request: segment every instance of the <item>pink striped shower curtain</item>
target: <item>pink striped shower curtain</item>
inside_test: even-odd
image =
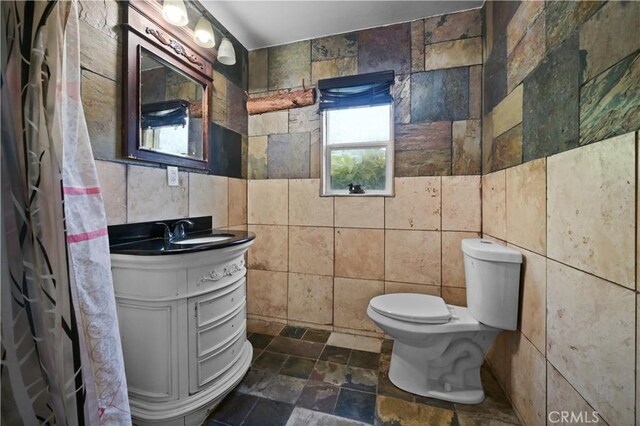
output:
[[[111,272],[105,213],[80,97],[80,56],[77,1],[2,1],[2,98],[1,102],[2,132],[2,211],[1,354],[2,405],[1,419],[3,424],[126,425],[131,423]]]

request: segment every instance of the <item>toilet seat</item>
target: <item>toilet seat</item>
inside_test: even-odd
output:
[[[451,318],[451,312],[441,297],[421,294],[403,293],[397,293],[378,296],[371,299],[369,304],[372,310],[384,316],[398,320],[422,324],[443,324],[448,322]]]
[[[450,320],[444,323],[420,323],[404,320],[392,318],[386,315],[378,313],[369,305],[367,309],[367,314],[377,325],[394,338],[394,336],[412,336],[419,341],[428,335],[464,332],[472,332],[494,330],[498,330],[483,324],[476,320],[469,312],[467,308],[451,305],[448,306],[452,312]]]

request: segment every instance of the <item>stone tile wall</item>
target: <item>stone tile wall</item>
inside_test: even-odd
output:
[[[141,166],[116,162],[97,160],[96,164],[109,225],[198,216],[213,216],[213,227],[220,228],[232,227],[238,229],[246,228],[247,214],[247,180],[211,175],[201,173],[179,172],[179,186],[169,188],[165,169]]]
[[[167,188],[165,170],[115,162],[120,156],[120,45],[116,1],[81,3],[81,27],[84,104],[94,150],[97,162],[110,224],[211,213],[216,227],[247,225],[259,237],[249,253],[248,306],[250,317],[367,335],[380,333],[365,316],[366,303],[377,294],[406,291],[442,295],[449,303],[466,304],[460,239],[480,235],[499,240],[521,251],[525,257],[518,332],[502,332],[487,358],[525,425],[545,424],[549,411],[596,411],[607,424],[640,424],[640,379],[638,311],[638,170],[639,84],[639,2],[487,2],[483,8],[484,30],[479,32],[480,15],[473,11],[249,52],[249,90],[255,96],[323,78],[393,68],[396,72],[396,195],[389,198],[319,198],[320,130],[315,107],[251,116],[245,131],[238,116],[242,69],[227,77],[214,74],[213,121],[224,128],[250,137],[239,154],[249,180],[180,172],[180,187]],[[482,37],[482,61],[478,62],[477,38]]]
[[[637,133],[633,132],[600,142],[491,173],[482,177],[483,237],[498,240],[522,252],[524,257],[519,326],[516,332],[502,332],[489,354],[488,359],[497,377],[525,424],[532,425],[544,424],[548,414],[554,410],[597,412],[609,424],[634,424],[636,407],[637,297],[637,195],[639,187],[636,174],[638,163]]]
[[[243,95],[247,85],[248,52],[238,43],[234,43],[238,63],[231,67],[215,64],[213,73],[214,83],[212,100],[210,153],[212,153],[211,176],[180,170],[180,187],[166,187],[166,171],[155,164],[125,160],[122,156],[122,58],[124,53],[122,44],[121,15],[123,6],[114,0],[101,1],[80,1],[79,6],[82,79],[82,99],[94,156],[97,161],[98,170],[106,205],[109,224],[113,224],[200,215],[213,215],[215,226],[223,227],[246,224],[247,116]],[[193,27],[200,15],[196,13],[190,20]],[[215,39],[222,40],[219,33]]]
[[[396,74],[394,89],[395,107],[395,176],[400,177],[462,175],[478,175],[481,169],[481,125],[482,23],[480,9],[430,18],[256,50],[249,53],[249,91],[255,98],[282,89],[300,88],[304,79],[306,86],[315,85],[317,80],[392,69]],[[249,179],[291,179],[318,178],[320,174],[321,135],[318,107],[314,106],[249,116]]]
[[[518,332],[501,333],[488,358],[498,379],[526,425],[545,424],[551,411],[596,412],[609,424],[633,424],[638,422],[637,360],[637,237],[636,206],[638,161],[636,132],[640,127],[640,35],[636,29],[640,18],[640,2],[595,2],[529,1],[525,2],[487,2],[484,7],[485,21],[484,43],[482,225],[484,237],[497,239],[521,251],[525,258]]]
[[[393,198],[320,198],[321,128],[317,105],[249,117],[248,202],[248,228],[259,237],[249,253],[248,301],[250,318],[321,327],[356,334],[381,334],[365,314],[369,298],[379,294],[408,291],[441,295],[451,302],[465,304],[463,268],[459,247],[461,238],[478,237],[481,224],[480,204],[481,128],[482,24],[480,10],[475,10],[256,50],[249,53],[249,92],[256,97],[284,89],[295,89],[320,79],[393,69],[396,74],[395,97],[396,193]]]
[[[250,318],[293,324],[302,324],[360,335],[380,335],[381,331],[365,316],[369,299],[380,294],[406,291],[441,295],[450,303],[466,305],[466,298],[462,256],[460,249],[461,239],[478,237],[481,226],[480,176],[441,176],[395,178],[396,197],[320,197],[320,179],[273,179],[248,181],[248,229],[258,236],[248,255],[248,311]]]
[[[484,42],[483,137],[483,174],[558,153],[640,128],[640,33],[635,31],[640,21],[640,3],[633,1],[526,1],[522,2],[506,1],[496,2],[490,1],[483,7],[485,32]]]

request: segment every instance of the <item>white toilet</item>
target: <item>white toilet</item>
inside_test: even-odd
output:
[[[460,403],[470,404],[479,403],[485,398],[480,378],[480,369],[486,352],[501,330],[515,330],[517,326],[521,253],[494,242],[482,239],[464,239],[462,243],[468,308],[445,304],[441,297],[407,293],[388,294],[375,297],[370,301],[367,312],[372,321],[394,339],[389,378],[397,387],[414,394]]]

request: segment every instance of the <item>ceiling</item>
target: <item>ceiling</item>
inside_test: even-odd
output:
[[[232,34],[249,50],[278,45],[330,35],[395,23],[404,22],[431,16],[478,7],[482,6],[483,0],[403,1],[378,0],[374,1],[307,1],[201,0],[201,4]]]

